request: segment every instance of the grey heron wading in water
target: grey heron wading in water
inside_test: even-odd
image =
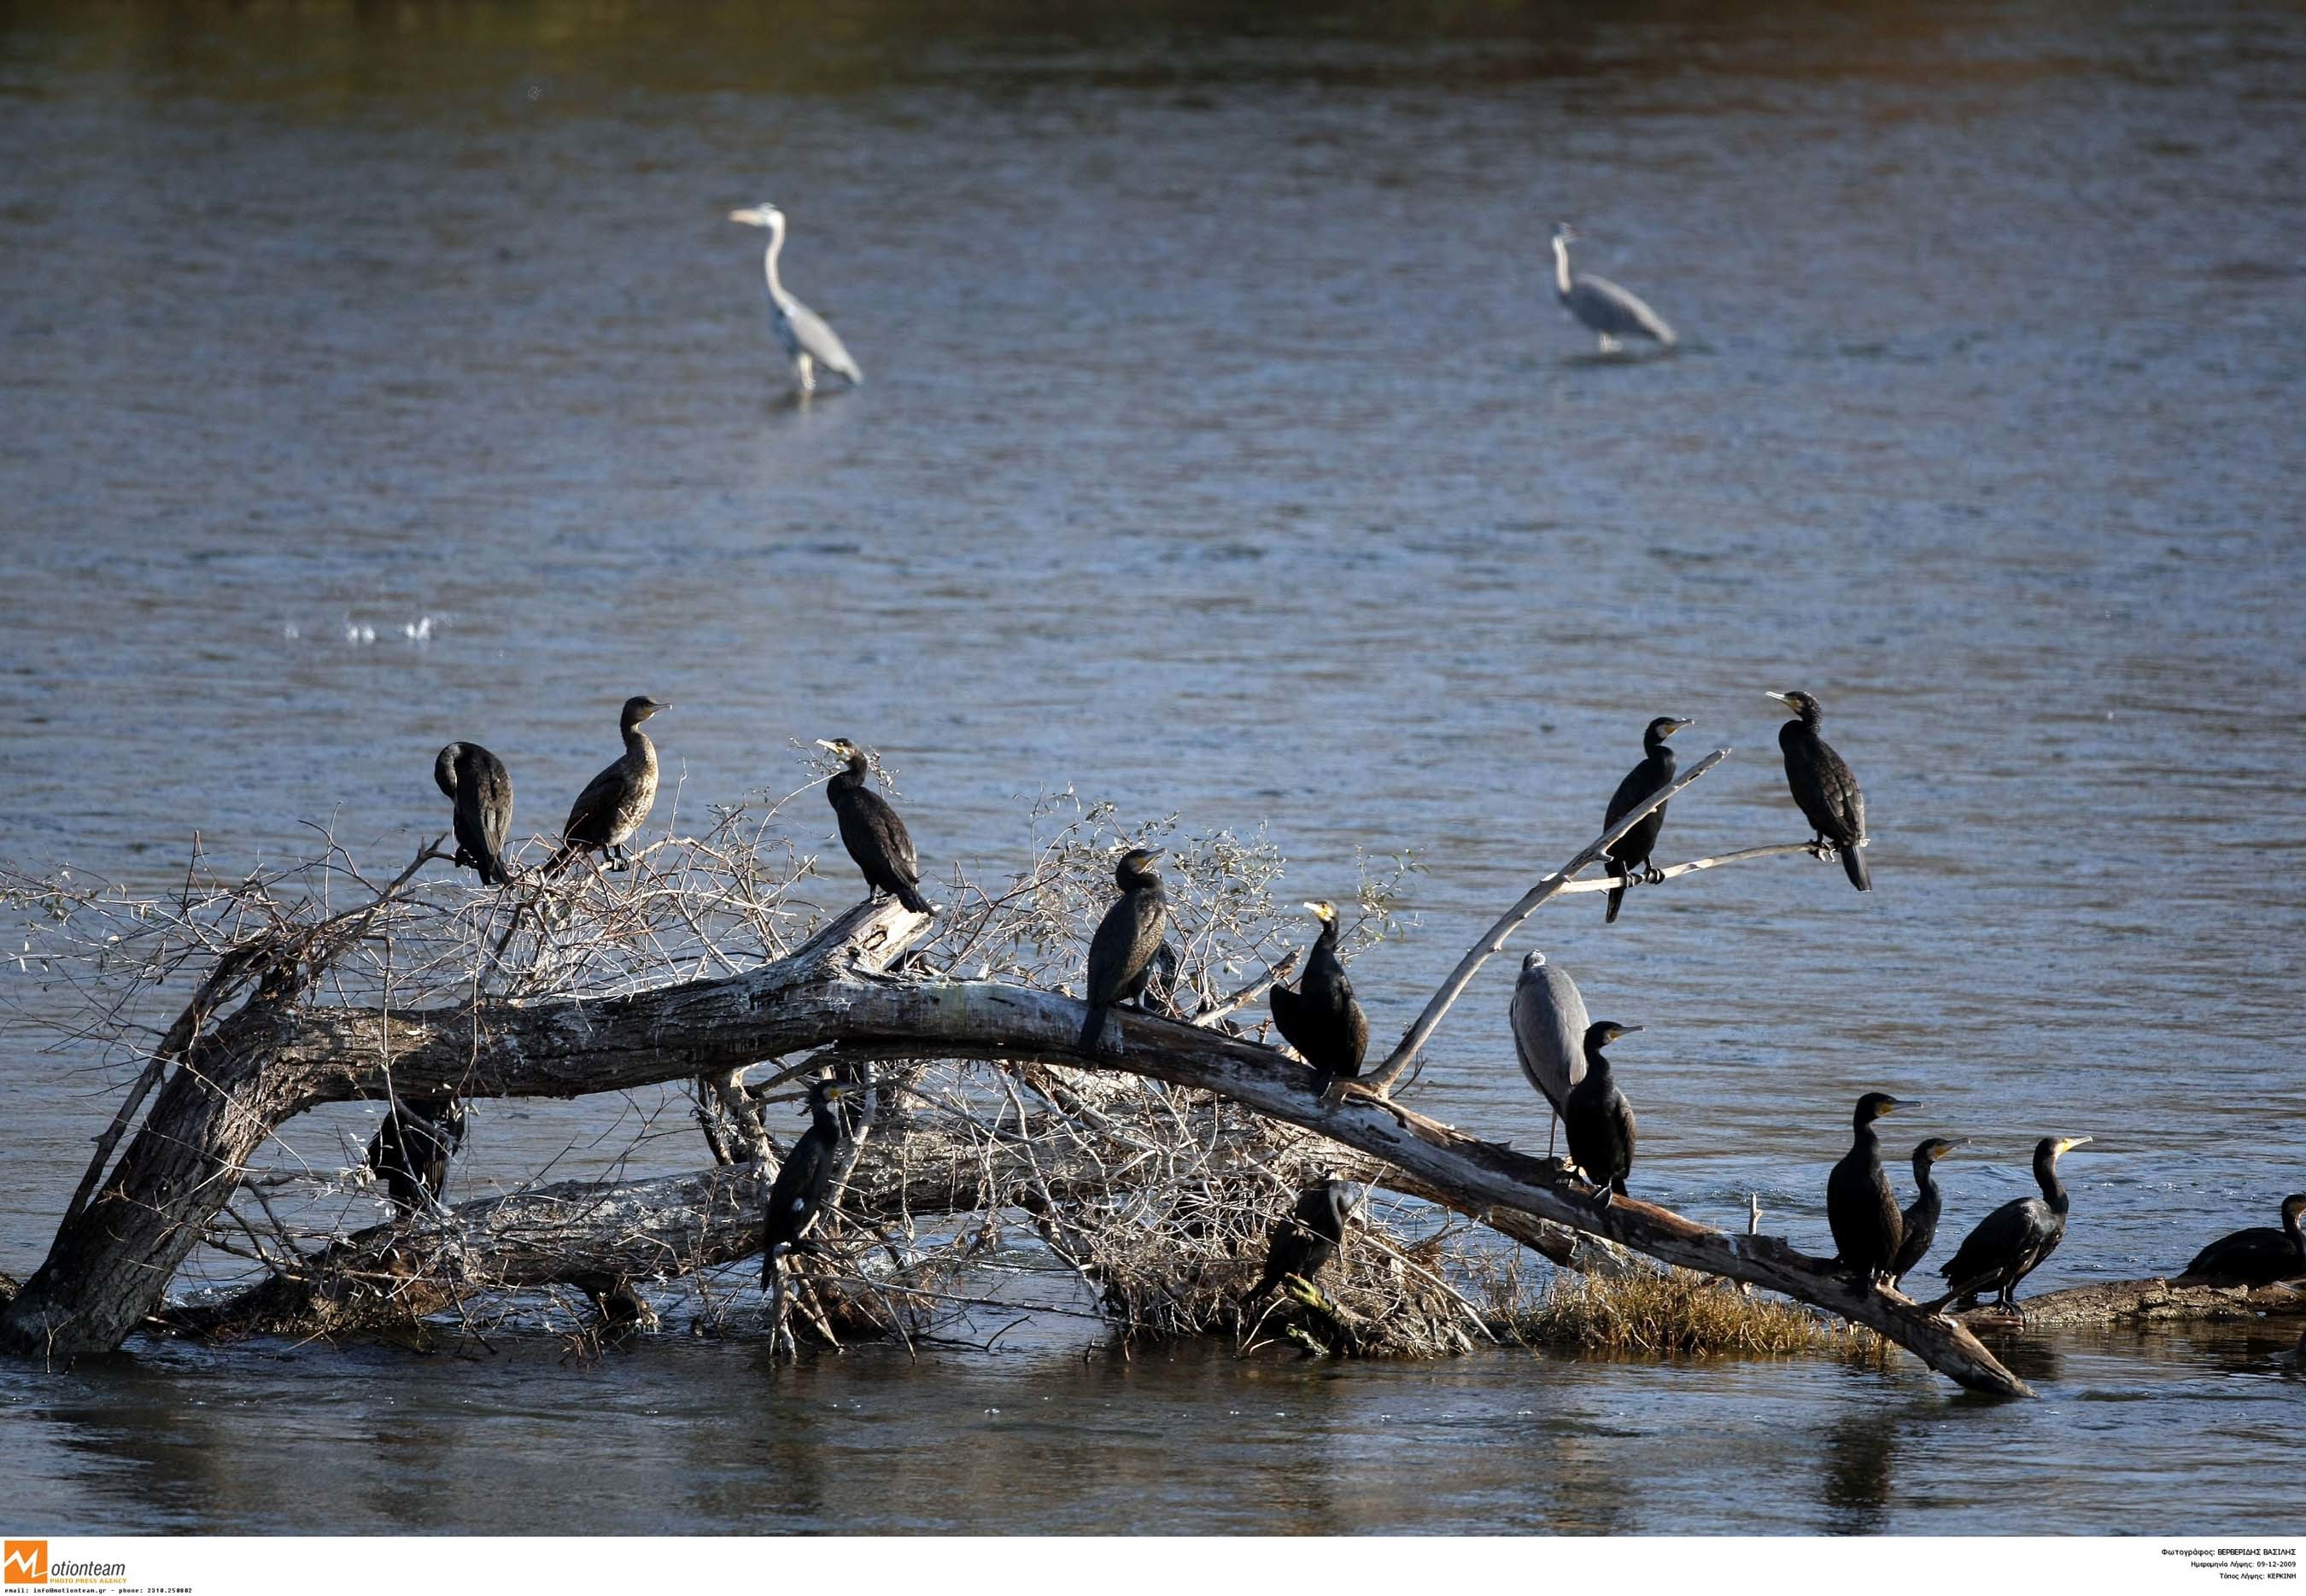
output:
[[[765,202],[756,208],[730,210],[730,220],[768,229],[769,240],[764,257],[764,270],[773,331],[792,365],[798,385],[803,394],[815,393],[818,365],[846,379],[852,385],[861,384],[863,373],[831,327],[781,285],[778,264],[786,236],[786,217],[776,206]]]
[[[1551,240],[1556,266],[1558,298],[1570,315],[1598,336],[1601,353],[1618,352],[1624,338],[1646,337],[1670,348],[1678,342],[1673,329],[1637,295],[1604,277],[1571,274],[1567,245],[1582,236],[1571,224],[1558,223]]]

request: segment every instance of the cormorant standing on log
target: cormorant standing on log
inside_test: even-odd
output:
[[[435,782],[452,803],[453,828],[457,845],[455,864],[474,868],[483,885],[507,885],[513,879],[501,857],[508,834],[513,805],[513,788],[507,766],[489,750],[476,743],[453,742],[442,747],[435,759]]]
[[[1996,1305],[2016,1312],[2016,1285],[2054,1250],[2065,1234],[2070,1202],[2055,1165],[2062,1153],[2088,1143],[2092,1138],[2042,1138],[2036,1148],[2032,1168],[2043,1195],[2011,1200],[1994,1211],[1969,1234],[1952,1259],[1938,1271],[1952,1285],[1946,1294],[1927,1305],[1932,1311],[1943,1310],[1950,1304],[1969,1305],[1982,1290],[1994,1288]]]
[[[1784,704],[1795,717],[1781,726],[1779,738],[1792,796],[1815,832],[1811,849],[1822,858],[1829,848],[1839,854],[1850,883],[1858,892],[1870,892],[1870,875],[1861,851],[1866,835],[1864,796],[1848,764],[1823,740],[1819,730],[1823,713],[1817,699],[1804,691],[1766,694]]]
[[[1324,1089],[1331,1080],[1356,1078],[1364,1062],[1369,1038],[1369,1026],[1337,952],[1339,921],[1334,902],[1320,900],[1304,904],[1322,926],[1309,954],[1297,992],[1277,984],[1272,988],[1268,1001],[1279,1033],[1322,1078]]]
[[[1129,849],[1117,862],[1115,877],[1122,896],[1107,911],[1093,937],[1088,958],[1086,998],[1089,1008],[1079,1043],[1081,1052],[1097,1051],[1110,1006],[1140,998],[1166,926],[1166,910],[1162,883],[1153,866],[1160,850],[1139,847]]]
[[[1827,1191],[1828,1217],[1841,1264],[1868,1284],[1877,1281],[1891,1271],[1903,1239],[1902,1216],[1882,1165],[1875,1121],[1908,1105],[1889,1094],[1873,1090],[1858,1098],[1853,1114],[1853,1144],[1830,1173]]]
[[[1933,1244],[1942,1209],[1941,1195],[1934,1178],[1934,1163],[1968,1143],[1968,1139],[1928,1138],[1918,1143],[1912,1155],[1912,1169],[1917,1191],[1916,1200],[1905,1209],[1902,1217],[1902,1238],[1890,1272],[1890,1284],[1895,1285],[1921,1262]]]
[[[1687,719],[1660,717],[1649,723],[1643,738],[1646,756],[1622,779],[1610,801],[1604,819],[1604,831],[1614,825],[1644,798],[1673,780],[1677,763],[1666,739],[1695,722]],[[1669,806],[1660,805],[1604,851],[1613,877],[1623,882],[1634,875],[1651,884],[1663,878],[1650,862]],[[1621,884],[1609,891],[1605,924],[1618,919],[1626,888]]]
[[[1590,1182],[1601,1189],[1598,1207],[1606,1208],[1611,1193],[1625,1194],[1636,1146],[1636,1119],[1628,1103],[1615,1083],[1611,1065],[1601,1049],[1621,1037],[1644,1028],[1603,1021],[1590,1025],[1584,1038],[1584,1075],[1568,1093],[1562,1114],[1570,1158]]]
[[[611,858],[612,870],[628,867],[622,847],[647,818],[653,804],[658,781],[658,760],[653,743],[639,729],[642,722],[670,705],[643,695],[627,700],[619,719],[626,753],[594,778],[572,806],[563,829],[563,842],[547,865],[548,873],[557,874],[584,852],[602,851]]]
[[[1290,1214],[1276,1223],[1269,1233],[1268,1247],[1260,1281],[1240,1302],[1243,1310],[1254,1304],[1287,1276],[1293,1274],[1311,1284],[1315,1275],[1329,1262],[1342,1242],[1347,1219],[1364,1196],[1364,1189],[1331,1174],[1301,1191]]]
[[[834,1182],[845,1161],[855,1134],[846,1105],[853,1088],[838,1080],[822,1078],[810,1081],[807,1098],[812,1122],[779,1170],[764,1209],[763,1290],[773,1290],[779,1263],[785,1253],[807,1240],[833,1200]]]
[[[887,801],[866,785],[869,760],[864,751],[847,738],[838,738],[816,743],[844,762],[844,768],[831,778],[826,789],[844,848],[865,876],[871,899],[885,892],[898,898],[908,909],[925,916],[934,911],[918,889],[920,875],[916,850],[904,823]]]
[[[2281,1206],[2282,1228],[2251,1227],[2233,1233],[2200,1250],[2180,1277],[2180,1281],[2246,1284],[2255,1288],[2306,1275],[2306,1228],[2302,1228],[2302,1216],[2306,1216],[2306,1192],[2286,1196]]]
[[[443,1198],[448,1160],[465,1134],[467,1111],[453,1095],[396,1098],[367,1149],[366,1164],[385,1183],[389,1199],[400,1217],[409,1216]]]

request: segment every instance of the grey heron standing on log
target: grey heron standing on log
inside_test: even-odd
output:
[[[858,386],[863,382],[861,371],[830,326],[781,285],[778,261],[786,239],[786,216],[774,205],[765,202],[756,208],[735,209],[728,214],[731,221],[768,229],[769,240],[764,257],[764,270],[773,331],[791,364],[801,393],[813,394],[816,389],[816,368],[820,365]]]
[[[1591,1021],[1581,994],[1566,969],[1548,962],[1542,952],[1533,950],[1525,956],[1510,1005],[1510,1024],[1524,1074],[1550,1104],[1556,1130],[1572,1088],[1584,1077],[1584,1039]],[[1548,1157],[1553,1156],[1554,1130],[1550,1130]]]
[[[1551,239],[1556,268],[1558,298],[1570,315],[1598,336],[1601,353],[1617,353],[1625,338],[1649,338],[1668,348],[1678,343],[1674,330],[1640,297],[1602,277],[1571,274],[1567,245],[1583,236],[1567,221],[1557,224]]]

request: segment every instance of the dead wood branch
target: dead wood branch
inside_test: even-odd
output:
[[[1582,871],[1599,861],[1606,849],[1651,813],[1730,755],[1730,748],[1713,750],[1636,807],[1559,869],[1543,877],[1494,924],[1488,934],[1466,953],[1382,1064],[1362,1079],[1370,1089],[1381,1095],[1389,1091],[1429,1040],[1444,1016],[1489,959],[1499,952],[1516,930]]]

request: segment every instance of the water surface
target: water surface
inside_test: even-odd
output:
[[[1137,817],[1270,831],[1306,895],[1345,895],[1362,858],[1413,850],[1416,932],[1355,968],[1377,1036],[1395,1036],[1490,915],[1584,841],[1654,713],[1738,753],[1673,808],[1666,855],[1795,837],[1763,687],[1809,687],[1869,793],[1875,894],[1794,858],[1637,893],[1615,928],[1591,898],[1550,907],[1532,930],[1607,1016],[1649,1028],[1621,1050],[1651,1197],[1728,1225],[1751,1193],[1809,1243],[1857,1091],[1893,1088],[1982,1152],[1946,1171],[1950,1227],[2024,1190],[2034,1137],[2077,1133],[2075,1230],[2039,1286],[2165,1270],[2302,1185],[2298,1000],[2306,674],[2298,610],[2305,23],[2285,7],[2057,7],[1276,13],[1248,30],[1204,13],[659,16],[545,4],[429,12],[19,8],[0,23],[0,854],[148,884],[176,874],[193,838],[233,870],[303,850],[317,823],[380,863],[439,830],[431,750],[470,736],[513,764],[523,829],[546,829],[613,747],[615,704],[653,692],[676,826],[749,790],[798,784],[791,739],[849,734],[887,752],[929,859],[995,875],[1021,863],[1025,798],[1072,784]],[[745,1344],[663,1342],[584,1368],[534,1347],[484,1360],[161,1349],[57,1383],[7,1372],[0,1463],[58,1523],[226,1528],[842,1528],[1443,1529],[2195,1530],[2268,1523],[2261,1482],[2289,1454],[2302,1387],[2233,1372],[2251,1349],[2209,1337],[2039,1346],[2045,1404],[1985,1410],[1926,1376],[1807,1364],[1583,1365],[1500,1353],[1436,1369],[1295,1370],[1202,1357],[1079,1365],[1074,1346],[910,1366],[879,1353],[777,1376]],[[33,1267],[110,1102],[105,1079],[64,1075],[18,1017],[0,1039],[12,1116],[0,1175],[0,1268]],[[1512,959],[1490,969],[1431,1051],[1421,1106],[1525,1141],[1544,1135],[1504,1035]],[[842,330],[870,384],[792,405],[763,322],[756,235],[722,218],[765,197],[793,216],[787,280]],[[1602,363],[1550,303],[1544,232],[1566,215],[1590,235],[1578,263],[1636,286],[1685,333],[1676,358]],[[460,1182],[517,1181],[578,1135],[614,1149],[646,1103],[483,1108]],[[504,1474],[480,1523],[389,1466],[420,1440]],[[323,1165],[369,1122],[355,1108],[292,1125],[286,1148]],[[617,1464],[575,1479],[542,1461],[577,1445]],[[1365,1504],[1413,1460],[1434,1489]],[[1079,1489],[993,1492],[1032,1472]],[[369,1481],[316,1497],[317,1468]]]

